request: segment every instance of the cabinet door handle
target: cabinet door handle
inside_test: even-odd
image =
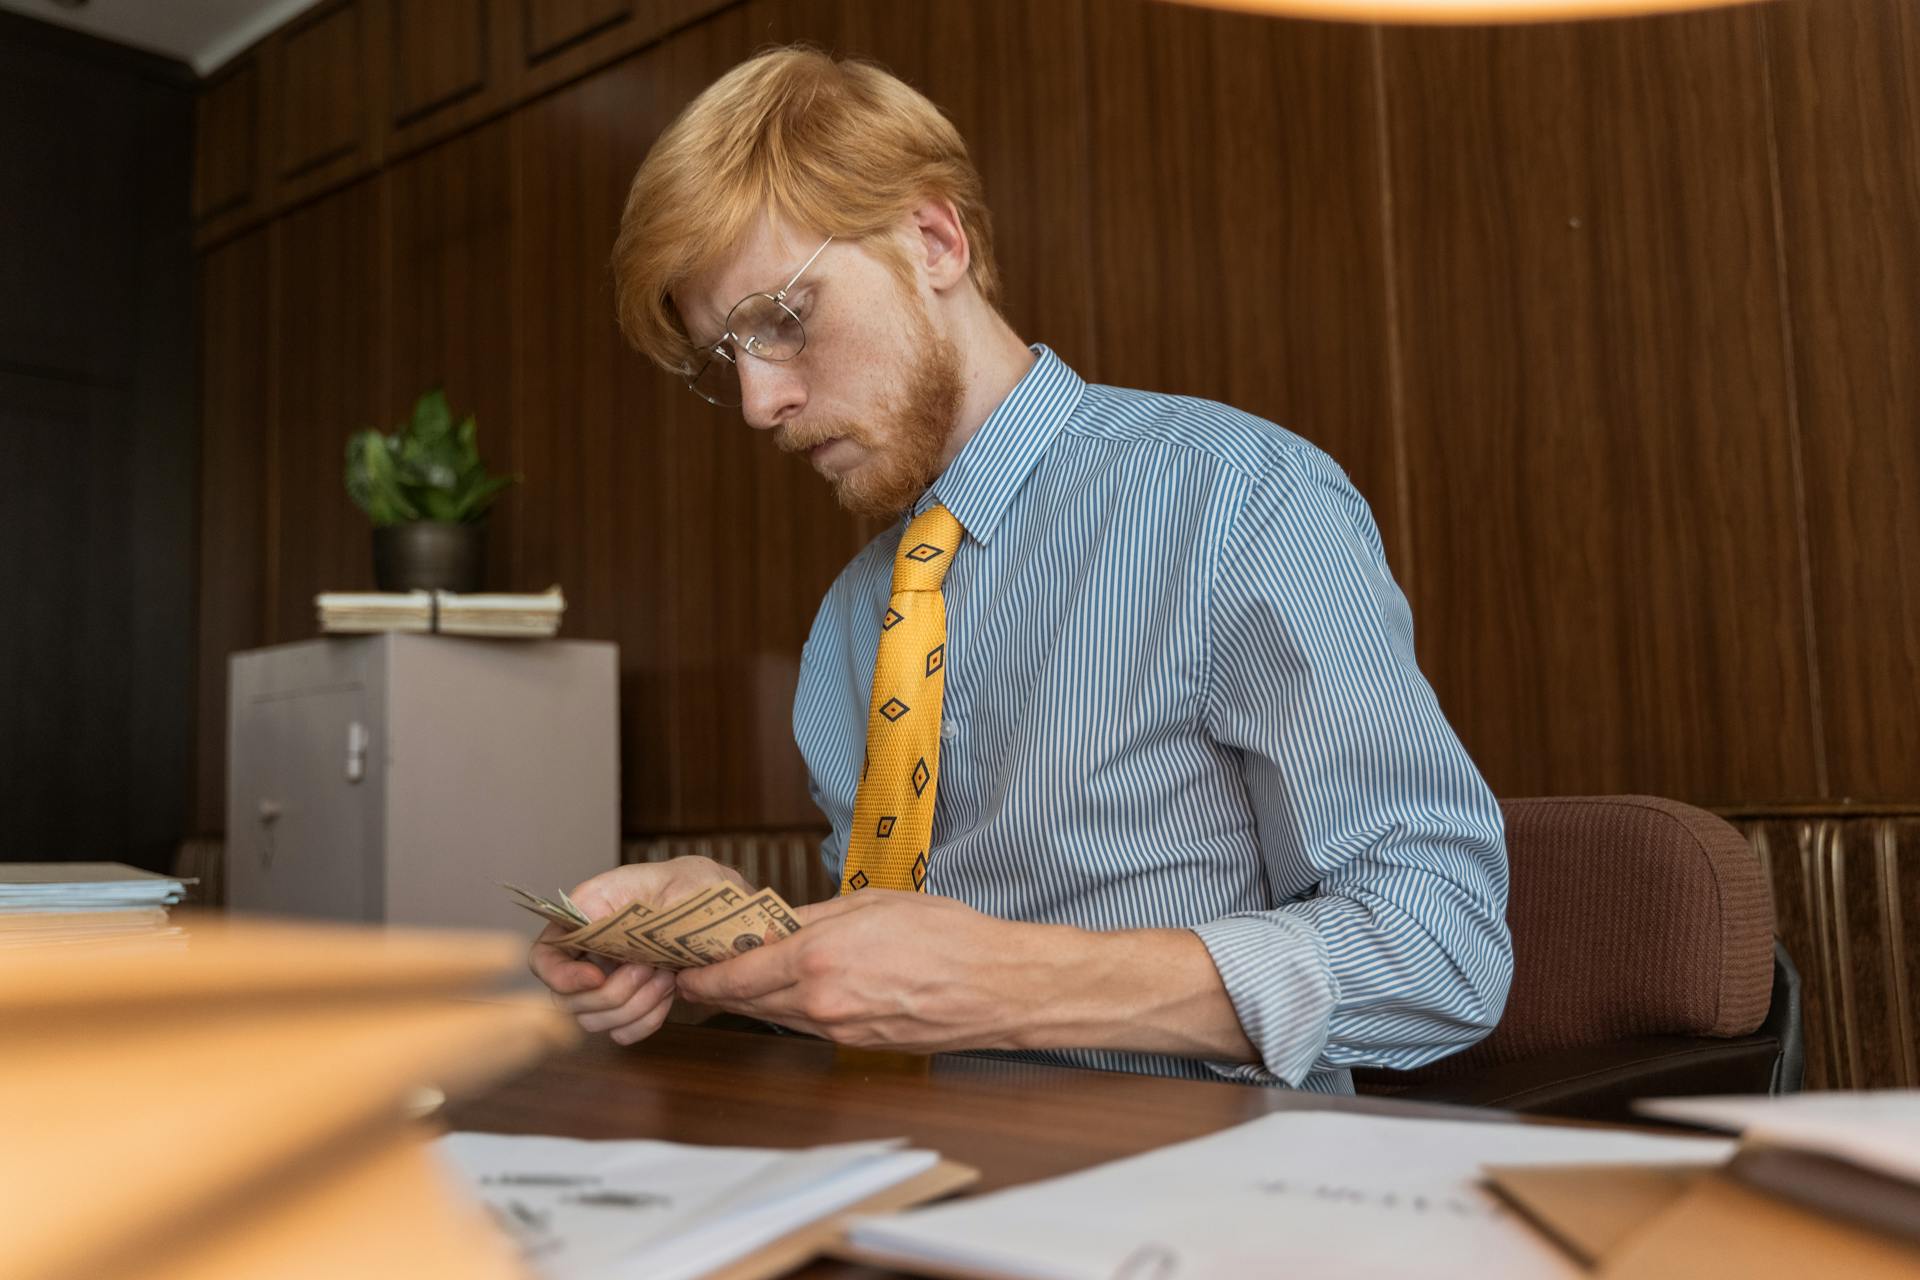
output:
[[[259,801],[257,814],[261,829],[261,842],[259,848],[259,858],[262,868],[272,866],[275,850],[275,825],[282,812],[281,804],[271,799],[264,798]]]
[[[349,783],[357,784],[364,778],[366,757],[370,736],[364,725],[357,721],[353,721],[348,724],[346,762],[346,777]]]

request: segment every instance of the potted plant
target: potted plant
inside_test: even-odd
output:
[[[443,390],[435,389],[418,398],[410,420],[387,435],[371,428],[354,434],[347,443],[346,483],[349,495],[373,520],[375,580],[380,591],[433,590],[478,591],[484,578],[485,514],[495,498],[516,477],[489,475],[477,452],[475,418],[469,414],[456,428]]]

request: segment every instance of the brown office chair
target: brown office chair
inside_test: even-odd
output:
[[[1735,828],[1701,809],[1653,797],[1613,796],[1504,801],[1511,879],[1508,913],[1515,955],[1515,977],[1501,1022],[1485,1040],[1450,1058],[1410,1071],[1356,1070],[1359,1091],[1566,1115],[1625,1118],[1633,1097],[1695,1093],[1795,1091],[1802,1063],[1798,976],[1785,952],[1772,941],[1772,896],[1757,856]]]

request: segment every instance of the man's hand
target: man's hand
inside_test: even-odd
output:
[[[1013,924],[981,913],[953,899],[915,893],[869,889],[827,902],[795,909],[803,929],[794,936],[721,963],[680,974],[679,989],[688,999],[768,1020],[845,1044],[929,1052],[957,1048],[1011,1047],[1025,999],[1034,992],[1041,958],[1029,944],[1037,935],[1078,933],[1058,927]]]
[[[655,1032],[666,1019],[676,990],[673,971],[626,963],[605,974],[594,962],[575,958],[551,943],[569,931],[550,924],[529,950],[529,969],[559,997],[559,1002],[589,1034],[606,1030],[617,1044],[632,1044]],[[686,857],[665,862],[625,865],[592,877],[569,891],[573,900],[592,921],[606,918],[636,901],[653,908],[671,905],[714,883],[731,883],[752,891],[737,871],[706,858]]]
[[[925,1052],[976,1049],[1108,1048],[1237,1062],[1257,1061],[1204,942],[1188,929],[1094,932],[1070,926],[1010,922],[983,914],[952,898],[871,889],[795,910],[803,928],[793,936],[716,964],[680,973],[677,990],[688,998],[855,1046]]]

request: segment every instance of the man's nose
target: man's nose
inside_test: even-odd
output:
[[[805,405],[805,389],[797,371],[781,362],[763,360],[743,353],[738,369],[741,388],[741,405],[743,417],[750,427],[763,430],[778,427],[798,414]]]

